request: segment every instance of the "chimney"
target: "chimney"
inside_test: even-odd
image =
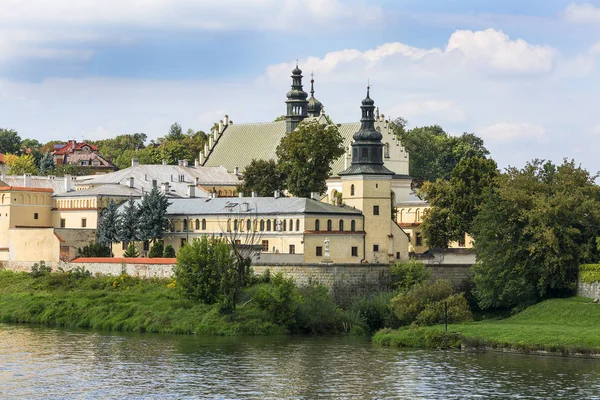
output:
[[[189,164],[187,159],[183,160],[183,165],[184,167],[188,167],[189,165]]]
[[[239,175],[239,167],[236,166],[234,169],[234,173],[235,175]]]
[[[280,197],[280,193],[279,190],[275,190],[274,193],[274,198],[277,199]]]
[[[137,158],[132,158],[131,161],[131,166],[134,167],[135,167],[139,165],[139,159]]]
[[[192,184],[188,184],[187,187],[187,193],[189,198],[194,198],[195,196],[195,186]]]
[[[229,119],[228,115],[225,115],[223,121],[223,122],[226,127],[229,123]]]
[[[218,126],[219,126],[218,131],[219,135],[220,134],[224,131],[224,125],[223,120],[220,120]]]
[[[178,166],[184,166],[184,160],[178,160]]]
[[[165,166],[167,165],[167,162],[164,158],[162,161],[162,165]]]
[[[243,198],[244,196],[243,192],[239,192],[238,195],[239,198]]]
[[[257,192],[256,191],[252,191],[251,196],[252,197],[258,197]]]
[[[23,175],[24,181],[24,187],[31,187],[31,174],[25,174]]]
[[[71,176],[69,175],[64,175],[64,188],[65,192],[69,192],[70,190],[71,185],[70,184],[71,180]]]
[[[319,201],[320,201],[320,197],[321,197],[319,192],[311,192],[311,199],[313,199]]]
[[[134,188],[134,177],[129,177],[128,180],[128,187],[130,188]]]
[[[169,192],[169,183],[167,182],[165,182],[161,184],[161,187],[163,194],[167,195]]]
[[[199,184],[199,177],[195,177],[194,182],[197,187]]]

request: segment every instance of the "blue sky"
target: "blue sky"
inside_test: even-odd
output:
[[[316,95],[336,122],[357,121],[367,79],[373,83],[372,96],[386,117],[407,117],[410,126],[439,124],[450,133],[474,132],[482,137],[500,166],[520,166],[534,158],[552,159],[573,158],[592,172],[600,170],[596,149],[600,144],[600,72],[600,1],[515,0],[378,0],[224,0],[220,2],[197,0],[53,0],[6,0],[0,3],[0,127],[16,128],[22,136],[43,141],[89,138],[98,139],[124,133],[145,132],[151,139],[165,134],[171,122],[178,121],[186,128],[207,130],[226,113],[235,123],[268,121],[285,112],[283,100],[290,84],[289,75],[297,58],[306,75],[315,72]]]

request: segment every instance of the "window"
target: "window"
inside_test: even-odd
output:
[[[157,187],[157,180],[155,179],[152,180],[152,185],[153,187]]]
[[[400,259],[400,252],[396,252],[396,259]]]
[[[251,231],[252,229],[252,223],[250,219],[248,219],[247,222],[246,227],[247,225],[247,231]]]
[[[373,247],[373,252],[378,252],[379,250],[379,246],[378,244],[374,244]]]
[[[378,205],[374,205],[373,208],[373,215],[379,215],[379,207]]]
[[[39,216],[39,214],[38,213],[34,213],[34,219],[37,220]]]
[[[344,231],[344,222],[345,221],[341,220],[339,222],[339,231]]]
[[[241,240],[238,239],[234,241],[234,244],[237,246],[241,245]]]
[[[289,222],[289,231],[292,231],[294,226],[293,221],[293,219],[290,219]]]
[[[271,231],[271,220],[267,220],[266,226],[266,230],[269,231]]]
[[[149,251],[150,245],[149,241],[148,240],[144,240],[146,241],[143,241],[143,251]]]
[[[262,220],[260,222],[260,231],[264,231],[265,227],[265,222],[266,221]]]
[[[96,166],[100,165],[99,164],[99,162],[97,161],[93,161],[93,165]]]
[[[87,220],[86,218],[82,218],[81,221],[81,227],[84,228],[87,226]]]
[[[282,231],[286,231],[287,229],[287,220],[283,219],[283,224]]]
[[[180,247],[184,247],[185,246],[187,241],[186,240],[185,238],[182,238],[180,242]]]
[[[183,231],[186,232],[188,231],[188,221],[189,220],[185,219],[183,221]]]
[[[204,218],[202,221],[202,230],[206,230],[206,221]]]
[[[332,231],[332,222],[333,221],[329,220],[327,222],[327,231]]]
[[[316,249],[316,256],[322,256],[322,250],[323,250],[322,246],[317,246]]]
[[[353,231],[353,233],[356,229],[356,224],[355,220],[352,220],[351,223],[351,231]]]
[[[122,243],[122,250],[126,250],[129,244],[129,242],[125,241],[123,242]]]
[[[350,195],[353,196],[355,195],[355,188],[354,184],[352,184],[350,190]]]
[[[61,220],[60,218],[60,226],[61,228],[65,228],[66,226],[66,219],[62,218]]]
[[[390,147],[389,143],[385,143],[384,146],[384,156],[385,158],[389,158],[390,157],[389,155],[389,151]]]
[[[320,220],[317,219],[315,222],[315,230],[318,231],[320,230]]]
[[[351,248],[351,256],[354,257],[358,257],[358,247],[354,246],[352,247]]]
[[[88,166],[88,161],[86,160],[82,161],[81,160],[81,165],[84,166]]]
[[[268,252],[269,248],[269,244],[268,240],[262,240],[262,251],[264,252]]]
[[[289,246],[289,254],[295,254],[295,245],[291,244]]]
[[[296,221],[296,231],[299,231],[300,229],[300,221],[298,218]]]
[[[239,225],[238,220],[234,220],[234,231],[237,232],[238,230]]]
[[[422,246],[423,242],[423,240],[420,232],[417,232],[416,235],[416,245],[418,246]]]
[[[195,221],[195,230],[200,230],[200,221],[201,220],[197,219]]]

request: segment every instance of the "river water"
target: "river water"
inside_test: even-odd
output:
[[[63,398],[92,399],[356,399],[585,399],[600,398],[600,360],[452,351],[403,350],[377,347],[364,338],[326,337],[268,337],[214,338],[145,334],[112,334],[83,331],[77,332],[44,328],[0,324],[0,398],[58,399]]]

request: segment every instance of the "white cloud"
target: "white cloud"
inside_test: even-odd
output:
[[[600,23],[600,8],[598,8],[589,3],[584,3],[580,4],[570,3],[566,8],[564,14],[565,19],[569,22],[573,23],[584,24],[595,24]]]
[[[402,116],[410,121],[415,119],[428,118],[432,123],[455,122],[461,122],[466,120],[467,111],[460,107],[453,100],[426,100],[422,101],[410,101],[390,106],[387,112],[391,115]]]
[[[504,142],[520,140],[534,138],[532,139],[541,140],[546,135],[546,131],[542,126],[526,123],[514,123],[503,122],[481,127],[478,132],[484,140]]]

